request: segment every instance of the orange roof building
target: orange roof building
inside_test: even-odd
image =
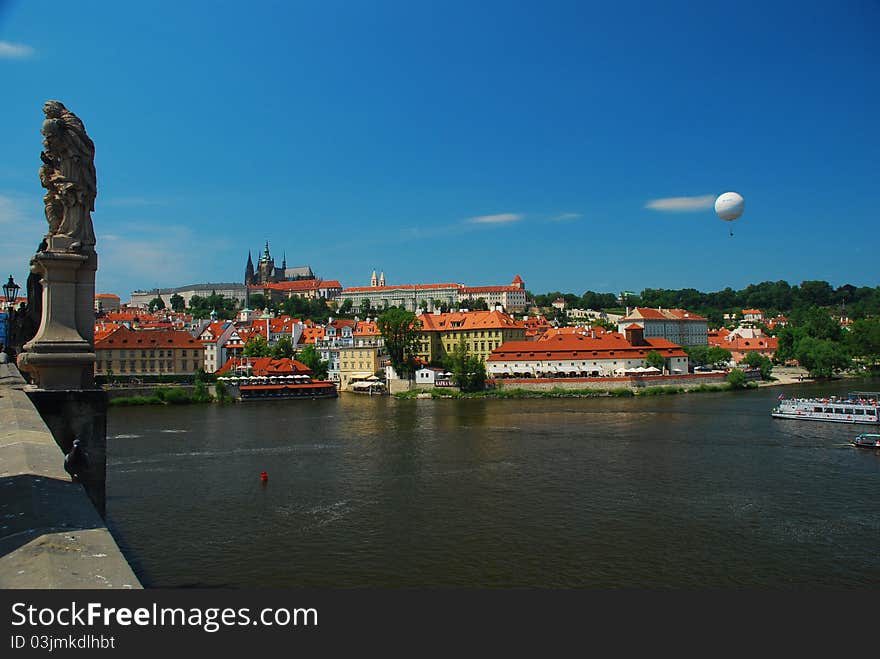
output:
[[[470,354],[485,361],[493,349],[508,341],[526,340],[526,329],[522,321],[518,321],[506,313],[498,311],[471,311],[469,312],[429,313],[419,315],[420,331],[419,347],[416,356],[428,363],[438,363],[451,354],[463,339]]]
[[[118,375],[157,375],[161,374],[190,375],[203,368],[205,349],[199,340],[182,331],[165,329],[143,330],[134,330],[121,326],[108,333],[96,333],[95,344],[96,364],[95,371],[96,375],[106,375],[110,373]]]
[[[639,368],[646,368],[646,357],[652,351],[660,354],[665,360],[665,371],[669,373],[688,373],[688,356],[681,347],[664,339],[656,338],[643,338],[640,327],[636,330],[629,330],[630,340],[622,334],[613,332],[598,333],[587,336],[576,333],[561,333],[539,342],[518,341],[508,342],[493,350],[487,361],[487,374],[491,377],[609,377],[624,375],[628,371]]]

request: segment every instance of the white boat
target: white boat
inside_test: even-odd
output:
[[[777,405],[771,412],[771,416],[775,418],[853,423],[876,424],[880,423],[880,392],[852,392],[846,397],[806,398],[780,398]]]

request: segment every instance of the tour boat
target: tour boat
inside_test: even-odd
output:
[[[336,385],[330,381],[316,381],[305,375],[279,376],[223,377],[217,378],[225,383],[233,396],[243,401],[254,400],[302,399],[329,398],[338,396]]]
[[[848,423],[855,423],[876,424],[880,423],[880,392],[852,392],[847,397],[805,398],[793,398],[787,399],[780,395],[777,406],[771,412],[771,417],[787,419],[824,421]]]
[[[862,433],[855,437],[851,442],[853,446],[861,448],[880,449],[880,434]]]

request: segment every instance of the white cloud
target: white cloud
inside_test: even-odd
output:
[[[645,204],[645,208],[652,210],[666,212],[692,212],[704,210],[712,208],[715,200],[714,194],[689,197],[679,197],[656,199],[650,201]]]
[[[506,213],[502,214],[479,216],[468,219],[467,222],[481,224],[498,224],[515,222],[520,220],[523,218],[523,214]]]
[[[564,221],[578,219],[582,217],[582,214],[578,213],[563,213],[556,216],[550,218],[550,221]]]
[[[0,41],[0,58],[15,59],[22,59],[27,58],[33,55],[34,51],[32,47],[22,44],[17,44],[5,41]]]

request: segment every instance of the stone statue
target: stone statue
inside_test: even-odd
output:
[[[49,224],[49,237],[56,236],[70,239],[68,250],[81,251],[92,249],[96,242],[90,213],[94,210],[94,203],[97,193],[96,173],[94,165],[95,146],[88,136],[81,120],[60,102],[49,100],[44,105],[43,110],[46,117],[41,130],[45,149],[40,155],[43,164],[39,172],[41,184],[47,191],[44,197],[46,219]]]

